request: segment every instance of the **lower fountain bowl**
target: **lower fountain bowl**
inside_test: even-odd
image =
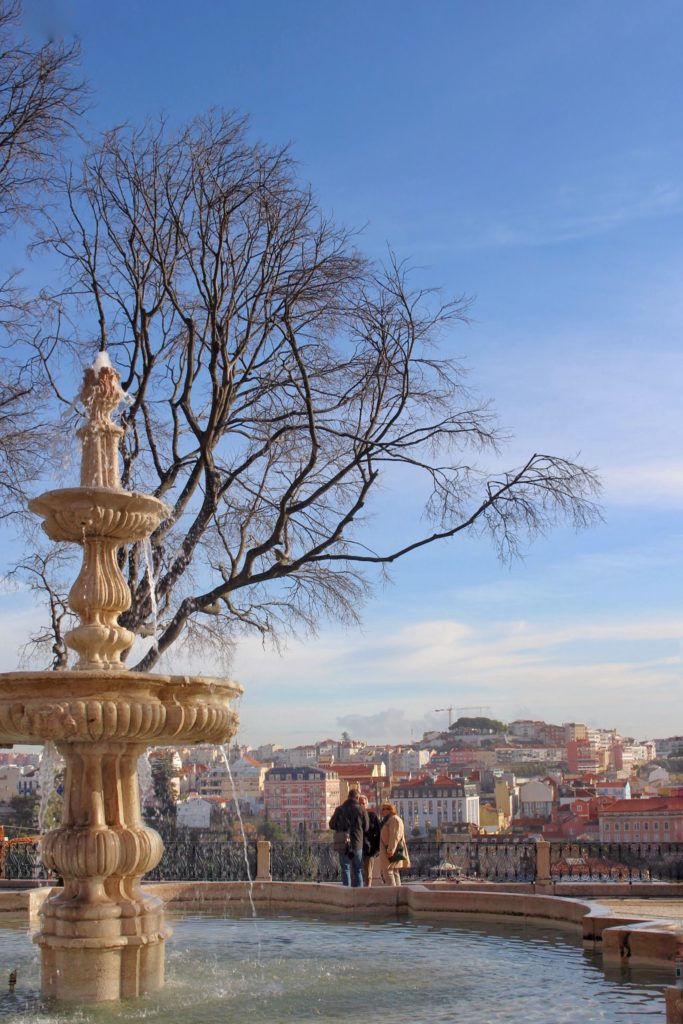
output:
[[[234,681],[205,677],[140,673],[123,670],[84,671],[71,670],[59,672],[16,672],[0,674],[0,744],[53,742],[60,743],[81,742],[100,743],[126,741],[145,744],[224,743],[235,734],[239,722],[229,703],[243,693],[242,687]]]

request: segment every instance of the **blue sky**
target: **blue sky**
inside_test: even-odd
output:
[[[589,2],[402,2],[347,3],[117,0],[117,4],[32,0],[25,24],[35,41],[56,33],[82,39],[84,71],[95,92],[88,125],[94,130],[164,112],[180,121],[214,104],[249,113],[254,134],[272,144],[291,142],[303,178],[312,182],[323,206],[346,224],[364,228],[362,246],[380,257],[388,244],[414,264],[419,280],[473,298],[471,325],[454,327],[443,344],[471,368],[471,383],[495,400],[501,421],[513,436],[500,464],[514,466],[535,449],[573,456],[599,468],[604,481],[605,524],[585,534],[560,530],[536,542],[522,562],[504,568],[484,541],[461,540],[405,560],[366,608],[362,631],[341,632],[325,623],[317,640],[290,644],[283,657],[246,641],[235,657],[234,674],[244,685],[242,739],[305,742],[346,728],[365,739],[407,739],[447,720],[433,708],[487,705],[496,718],[529,716],[613,726],[639,738],[680,732],[683,460],[681,402],[683,143],[681,121],[683,8],[667,0],[649,6],[632,0]],[[400,535],[414,509],[409,482],[397,479],[375,508],[372,530]],[[5,601],[3,669],[13,667],[16,639],[35,613],[14,595]],[[175,664],[211,672],[211,664],[193,665],[180,651]]]

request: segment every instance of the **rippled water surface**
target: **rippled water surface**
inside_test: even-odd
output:
[[[120,1024],[126,1021],[173,1024],[278,1024],[285,1021],[351,1024],[451,1024],[549,1024],[607,1022],[646,1024],[665,1021],[662,987],[671,982],[671,973],[638,973],[617,967],[603,972],[600,957],[584,951],[575,933],[553,931],[523,923],[484,923],[479,919],[455,926],[407,921],[386,922],[293,917],[225,918],[198,913],[170,917],[175,936],[167,945],[167,985],[162,992],[137,1001],[88,1007],[46,1005],[39,999],[39,954],[28,938],[24,920],[0,921],[0,1020],[5,1024]],[[7,974],[18,966],[18,984],[13,995],[5,990]]]

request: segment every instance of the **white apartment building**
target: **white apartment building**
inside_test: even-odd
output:
[[[389,773],[396,772],[408,772],[417,776],[428,763],[431,755],[431,751],[424,749],[402,748],[397,748],[389,751],[388,756],[388,763]]]
[[[479,797],[476,791],[476,786],[443,775],[433,779],[428,776],[403,781],[392,787],[391,798],[408,831],[417,828],[423,833],[431,827],[468,823],[479,825]]]
[[[38,771],[32,766],[21,766],[13,764],[0,766],[0,802],[7,803],[15,796],[29,796],[39,792],[39,780]]]
[[[179,803],[176,810],[176,823],[178,828],[196,828],[206,830],[210,828],[211,821],[212,803],[208,800],[198,796],[190,796],[188,799]]]

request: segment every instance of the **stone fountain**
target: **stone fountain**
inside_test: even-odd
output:
[[[28,504],[42,519],[48,538],[82,545],[82,569],[69,594],[69,604],[81,622],[65,639],[79,659],[71,670],[0,674],[0,743],[54,742],[66,763],[63,818],[60,826],[42,837],[42,862],[64,881],[43,904],[41,929],[34,939],[41,948],[42,995],[66,1001],[94,1002],[138,996],[161,988],[164,980],[164,941],[168,934],[161,900],[140,888],[141,877],[158,864],[164,849],[160,836],[141,822],[137,761],[150,744],[226,743],[236,732],[238,719],[229,702],[243,692],[238,684],[223,680],[128,671],[121,658],[135,640],[132,633],[118,624],[118,616],[130,606],[131,597],[116,556],[121,546],[148,539],[167,513],[161,500],[121,489],[118,450],[122,430],[111,419],[124,394],[106,356],[100,356],[86,373],[80,397],[86,410],[86,424],[81,428],[82,458],[80,486],[49,491]]]

